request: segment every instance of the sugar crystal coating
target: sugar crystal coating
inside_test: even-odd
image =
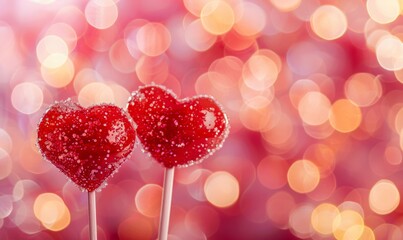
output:
[[[212,98],[208,96],[198,96],[191,98],[178,100],[173,93],[161,86],[155,85],[150,85],[141,88],[133,94],[129,101],[127,108],[129,113],[138,127],[137,132],[138,137],[145,151],[151,154],[153,158],[168,168],[179,166],[188,166],[201,161],[221,147],[228,133],[228,119],[217,102]]]
[[[131,120],[123,110],[116,106],[108,104],[98,105],[87,108],[84,108],[70,100],[62,101],[50,106],[40,121],[38,128],[38,145],[43,156],[52,163],[82,189],[88,191],[93,191],[99,188],[109,176],[111,176],[121,165],[132,151],[134,147],[136,134]]]

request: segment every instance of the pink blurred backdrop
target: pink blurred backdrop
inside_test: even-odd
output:
[[[87,194],[82,192],[52,165],[41,157],[36,146],[36,127],[46,108],[55,101],[70,98],[85,106],[108,101],[124,108],[131,93],[144,84],[157,83],[167,86],[182,98],[200,94],[210,94],[222,104],[230,119],[231,131],[222,149],[201,164],[176,170],[170,232],[170,239],[260,240],[273,239],[403,239],[403,223],[401,202],[403,146],[403,53],[402,2],[397,0],[340,1],[324,0],[179,0],[92,0],[88,1],[68,0],[0,0],[0,239],[88,239]],[[156,239],[157,235],[163,168],[141,151],[139,144],[133,154],[97,195],[99,239]]]

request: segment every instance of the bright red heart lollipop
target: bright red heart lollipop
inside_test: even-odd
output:
[[[100,187],[103,182],[121,166],[134,147],[136,134],[131,121],[127,114],[119,107],[107,104],[94,106],[86,109],[77,104],[67,100],[65,101],[56,103],[49,108],[40,121],[38,129],[38,144],[43,156],[58,168],[82,189],[91,192]]]
[[[168,233],[170,210],[171,206],[174,172],[174,166],[187,166],[201,161],[220,147],[228,134],[228,121],[225,114],[217,103],[211,97],[205,96],[198,96],[188,99],[178,100],[174,94],[161,86],[152,85],[139,88],[139,90],[133,94],[128,103],[127,109],[137,126],[137,133],[145,151],[149,152],[153,158],[165,166],[164,188],[162,201],[158,239],[164,240],[168,239]]]
[[[143,87],[133,94],[129,101],[128,108],[129,113],[138,127],[137,134],[143,146],[145,151],[149,152],[153,158],[168,168],[176,166],[187,166],[201,161],[216,150],[221,146],[228,133],[228,121],[225,114],[215,100],[207,96],[198,96],[187,99],[178,100],[174,94],[161,86],[152,85]]]

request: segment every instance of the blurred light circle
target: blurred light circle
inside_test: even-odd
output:
[[[6,178],[11,174],[13,167],[13,163],[9,155],[4,149],[0,147],[0,180],[2,180]],[[1,215],[0,217],[1,219]]]
[[[205,51],[212,47],[217,40],[217,36],[210,33],[204,29],[202,23],[200,19],[196,19],[187,26],[185,28],[185,38],[186,42],[192,49],[196,51],[201,52]]]
[[[394,126],[395,128],[394,129],[399,135],[402,132],[403,128],[403,106],[399,108],[395,115]]]
[[[189,14],[183,18],[177,16],[171,21],[167,24],[167,28],[170,30],[171,36],[171,43],[168,50],[168,54],[172,60],[175,59],[175,61],[192,62],[198,54],[191,46],[188,42],[194,40],[197,44],[196,36],[193,39],[190,35],[193,30],[188,28],[189,26],[195,19],[190,19]],[[202,39],[200,40],[201,45],[205,45],[202,42],[206,40],[204,33],[198,31],[199,26],[196,26],[195,33],[196,35],[199,34]],[[204,29],[202,30],[206,33]]]
[[[387,36],[383,37],[377,42],[376,47],[376,55],[378,62],[384,69],[392,71],[395,70],[399,70],[403,68],[403,44],[400,39],[395,36],[389,35],[385,35]]]
[[[267,20],[266,19],[266,15],[263,9],[258,5],[251,2],[246,1],[239,5],[242,9],[240,15],[241,15],[239,19],[237,19],[234,25],[234,29],[242,36],[255,36],[261,33],[264,28],[265,28]]]
[[[12,212],[14,207],[13,204],[13,200],[11,196],[9,195],[3,195],[1,196],[0,197],[0,219],[4,219],[8,217]]]
[[[130,53],[126,44],[124,40],[120,39],[115,42],[109,50],[109,58],[111,63],[114,68],[120,72],[125,73],[130,73],[135,71],[136,62],[135,60]]]
[[[301,100],[307,93],[312,92],[320,92],[320,89],[318,85],[313,80],[307,79],[300,79],[296,81],[295,81],[289,89],[289,97],[292,104],[298,110],[298,106]]]
[[[239,58],[232,56],[227,56],[225,57],[216,59],[211,64],[209,68],[209,73],[218,73],[216,77],[210,78],[210,82],[215,88],[224,92],[230,90],[236,91],[239,85],[239,81],[242,69],[243,63]]]
[[[347,28],[347,19],[344,13],[338,8],[332,5],[323,5],[318,7],[312,15],[310,21],[311,27],[314,32],[320,37],[326,40],[333,40],[339,38],[346,32]]]
[[[77,34],[73,27],[63,22],[58,22],[53,24],[47,29],[46,34],[48,35],[52,35],[61,37],[64,40],[68,47],[70,53],[74,50],[77,44]]]
[[[204,190],[207,200],[212,204],[217,207],[223,208],[228,207],[234,204],[238,200],[239,196],[239,185],[238,181],[234,176],[227,172],[223,171],[219,171],[211,174],[207,179],[204,186]]]
[[[147,184],[140,188],[137,192],[135,198],[135,202],[137,210],[142,214],[148,217],[155,217],[159,216],[160,212],[161,202],[162,190],[161,186],[154,184]]]
[[[43,193],[36,197],[33,208],[35,216],[42,224],[46,228],[52,231],[60,231],[66,228],[70,223],[70,212],[62,199],[57,195],[53,193]]]
[[[179,171],[175,173],[175,181],[181,184],[187,185],[192,183],[196,181],[200,176],[201,175],[201,171],[198,170],[200,169],[199,165],[196,165],[191,168],[184,168]]]
[[[349,99],[353,102],[359,106],[363,107],[367,107],[373,105],[379,100],[382,95],[382,86],[378,78],[373,75],[369,73],[355,73],[346,81],[345,86],[345,93],[348,99]]]
[[[270,0],[271,3],[279,10],[283,12],[287,12],[292,11],[298,8],[300,5],[302,1],[303,0]]]
[[[260,95],[257,96],[248,98],[249,99],[245,99],[245,103],[249,106],[254,109],[264,108],[268,106],[270,103],[272,99],[270,99],[264,96]]]
[[[15,184],[13,188],[12,194],[14,203],[15,202],[23,200],[21,199],[26,199],[32,193],[38,191],[42,191],[40,187],[35,181],[26,179],[22,179],[24,180],[18,180]]]
[[[169,47],[171,43],[171,35],[167,27],[160,23],[155,23],[149,22],[151,23],[147,23],[138,29],[136,39],[139,50],[143,53],[148,56],[157,56],[163,54]]]
[[[315,126],[323,124],[328,120],[329,113],[331,105],[329,100],[326,95],[325,95],[320,92],[312,91],[305,94],[300,100],[298,106],[298,112],[300,116],[304,123]]]
[[[169,76],[169,59],[165,55],[161,55],[156,57],[152,57],[144,55],[136,62],[135,68],[136,74],[140,82],[144,84],[149,84],[151,83],[160,84],[165,82]]]
[[[68,58],[65,63],[57,67],[51,68],[50,68],[45,65],[41,65],[41,74],[42,76],[44,81],[49,85],[56,88],[61,88],[66,86],[73,80],[75,73],[74,65],[70,59]]]
[[[36,53],[38,61],[43,65],[49,68],[56,68],[61,66],[67,61],[68,57],[69,51],[68,47],[66,43],[60,36],[52,35],[47,35],[41,39],[38,43],[36,47]]]
[[[120,85],[111,83],[113,84],[109,85],[109,86],[113,92],[114,96],[114,104],[118,106],[118,107],[125,108],[127,104],[127,102],[131,94],[126,88]]]
[[[275,51],[268,49],[259,49],[254,52],[253,56],[262,56],[266,57],[270,59],[276,64],[278,72],[280,72],[282,69],[283,61],[281,57]]]
[[[403,83],[403,67],[402,69],[394,70],[394,74],[397,80],[401,83]]]
[[[400,3],[401,5],[401,2],[397,0],[367,0],[366,5],[368,13],[372,20],[376,22],[381,24],[385,24],[390,23],[396,20],[400,14],[401,8]]]
[[[333,128],[338,131],[344,133],[351,132],[355,130],[360,126],[362,119],[362,114],[360,108],[349,100],[347,99],[339,99],[331,105],[331,110],[329,116],[329,121]]]
[[[302,1],[302,0],[300,2],[300,4],[293,12],[298,18],[299,19],[303,21],[308,22],[313,12],[317,9],[320,4],[319,0]],[[292,1],[294,0],[290,0]]]
[[[148,21],[144,19],[134,19],[124,27],[124,40],[128,50],[131,56],[135,59],[136,59],[140,58],[143,54],[139,49],[137,42],[137,34],[139,29],[143,26],[149,22],[150,21]]]
[[[313,210],[313,211],[311,215],[311,223],[315,231],[316,231],[321,234],[326,235],[332,235],[333,231],[333,222],[335,218],[340,214],[339,210],[335,205],[328,203],[324,203],[319,205]]]
[[[81,89],[85,87],[88,84],[92,82],[100,82],[104,81],[104,80],[101,74],[97,71],[93,69],[89,68],[82,68],[75,76],[73,83],[74,89],[77,94],[81,91]]]
[[[365,213],[362,205],[359,203],[355,201],[345,201],[338,205],[338,207],[341,213],[343,211],[350,210],[354,211],[357,213],[362,217],[363,217]],[[358,194],[361,196],[360,190],[363,190],[361,189],[356,189],[352,191],[353,195],[355,191],[356,194]],[[365,192],[366,195],[369,192]]]
[[[239,87],[239,90],[244,103],[249,106],[256,109],[267,107],[268,107],[271,102],[275,99],[275,91],[274,87],[264,87],[259,89],[253,88],[249,86],[244,82],[242,82]],[[221,79],[225,78],[225,74],[218,74],[216,78],[220,75],[224,75],[220,77]]]
[[[385,37],[390,36],[390,32],[386,30],[382,29],[376,29],[378,28],[372,29],[370,28],[372,27],[367,27],[365,34],[366,34],[366,45],[371,51],[375,51],[376,49],[376,47],[379,41],[380,40]],[[372,21],[367,21],[370,22]],[[366,24],[369,25],[371,24]]]
[[[191,173],[190,177],[193,181],[186,186],[189,194],[192,198],[198,201],[203,202],[207,201],[206,198],[205,187],[206,181],[212,173],[210,170],[199,168],[201,169],[197,169]]]
[[[322,140],[326,139],[331,136],[334,132],[335,130],[330,124],[327,120],[324,124],[318,125],[313,125],[303,124],[303,127],[306,134],[311,137],[315,139],[322,139]]]
[[[311,224],[311,216],[313,209],[314,208],[310,205],[306,204],[307,205],[303,205],[299,206],[292,211],[289,217],[289,226],[294,235],[302,239],[308,239],[310,238],[314,235],[314,231]]]
[[[244,65],[242,72],[243,82],[249,87],[256,90],[263,90],[267,88],[272,86],[276,82],[279,72],[279,70],[275,61],[270,58],[263,55],[252,55]]]
[[[24,114],[32,114],[38,111],[42,105],[44,96],[41,88],[36,84],[29,82],[24,82],[15,86],[12,91],[11,96],[11,101],[14,108],[18,111]]]
[[[385,154],[384,152],[385,158],[385,159],[390,165],[394,165],[397,166],[401,164],[403,159],[402,152],[399,147],[393,146],[389,146],[385,148]]]
[[[207,2],[204,6],[201,12],[200,18],[203,26],[206,30],[212,34],[217,35],[221,35],[229,31],[233,26],[235,22],[235,16],[234,11],[230,5],[226,2],[222,0],[213,0]]]
[[[109,86],[104,83],[96,82],[92,82],[83,87],[80,91],[78,95],[78,101],[83,107],[87,107],[92,105],[104,103],[114,103],[115,100],[113,91]]]
[[[266,203],[266,212],[269,218],[275,225],[281,229],[285,229],[289,227],[289,218],[291,214],[297,205],[295,200],[289,192],[282,190],[273,193],[268,199]]]
[[[364,230],[364,221],[362,216],[357,212],[353,210],[343,210],[334,218],[333,223],[333,234],[335,238],[339,240],[346,239],[359,239],[362,234]],[[351,238],[344,238],[348,236]],[[354,227],[352,230],[350,228]]]
[[[376,240],[375,235],[373,231],[370,227],[364,225],[364,226],[359,225],[355,225],[349,228],[348,228],[343,237],[343,239],[347,239],[368,240]]]
[[[403,238],[403,234],[402,229],[398,226],[394,224],[388,223],[382,223],[374,229],[374,233],[376,237],[376,239],[385,239],[390,240],[401,239]]]
[[[94,27],[98,29],[106,29],[112,26],[116,21],[118,17],[118,9],[116,4],[115,1],[111,0],[91,0],[86,4],[85,11],[85,17],[88,23]]]
[[[296,140],[293,137],[295,133],[295,127],[290,116],[281,112],[277,112],[278,110],[272,108],[268,108],[268,115],[264,117],[266,117],[267,122],[260,131],[263,138],[267,143],[271,144],[272,147],[281,147],[279,148],[285,147],[287,148],[292,147],[293,143]],[[270,116],[273,115],[277,115],[276,118]]]
[[[12,139],[10,135],[5,129],[1,128],[0,129],[0,148],[2,149],[9,154],[10,154],[13,146],[13,143]]]
[[[210,0],[183,0],[183,3],[186,9],[195,16],[200,17],[201,12],[203,8],[207,2],[212,1]]]
[[[88,25],[86,21],[85,16],[81,9],[79,9],[79,7],[72,5],[66,5],[59,9],[54,19],[52,20],[56,22],[57,23],[66,24],[74,29],[78,39],[82,37],[88,28]],[[69,39],[64,38],[68,44],[70,47],[69,43]],[[60,36],[65,36],[66,33],[64,33]],[[63,31],[63,28],[59,29]],[[60,35],[56,33],[55,35]],[[48,29],[51,31],[53,30]]]
[[[393,182],[389,180],[384,179],[379,181],[371,188],[369,196],[369,202],[371,210],[378,214],[383,215],[389,214],[395,210],[399,206],[400,202],[400,194],[398,189]]]
[[[270,122],[271,118],[269,117],[271,112],[273,112],[273,108],[268,106],[269,101],[267,101],[263,98],[254,98],[249,100],[248,99],[248,103],[244,103],[239,110],[239,117],[242,124],[248,129],[254,131],[260,131],[266,128]]]
[[[23,233],[31,235],[41,233],[39,232],[43,231],[43,227],[41,227],[41,223],[35,218],[32,207],[32,201],[30,201],[30,203],[24,201],[20,201],[18,207],[16,205],[13,210],[12,215],[10,215],[8,219],[9,219],[20,229]]]
[[[296,192],[301,193],[307,193],[312,191],[318,186],[320,179],[320,174],[319,170],[315,164],[308,160],[297,160],[292,164],[288,170],[287,177],[290,188]]]

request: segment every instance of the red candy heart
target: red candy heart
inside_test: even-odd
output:
[[[145,151],[149,152],[153,158],[168,168],[176,166],[187,166],[201,161],[211,154],[221,146],[228,133],[228,121],[225,114],[217,103],[211,97],[203,96],[198,96],[188,99],[177,100],[175,95],[161,86],[153,85],[142,87],[130,97],[127,109],[137,126],[137,135],[141,142]]]
[[[122,109],[116,106],[104,104],[90,107],[86,109],[77,104],[69,100],[53,104],[46,112],[39,123],[38,130],[38,144],[43,156],[58,168],[83,190],[92,191],[100,187],[103,182],[121,166],[134,147],[136,134],[133,125],[128,116]]]

